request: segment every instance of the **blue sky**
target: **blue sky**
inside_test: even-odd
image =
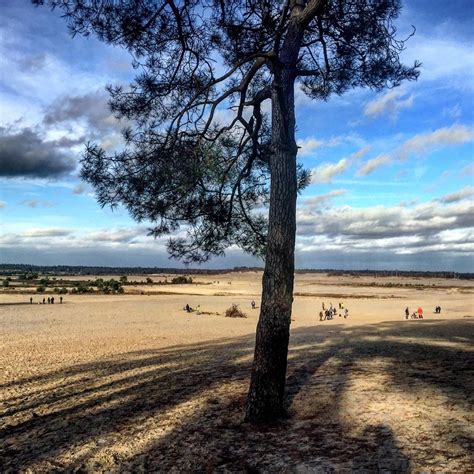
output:
[[[314,102],[297,90],[297,118],[300,162],[312,170],[312,183],[299,198],[296,262],[299,268],[398,269],[472,271],[474,245],[473,212],[474,177],[473,148],[474,30],[472,26],[474,4],[470,1],[417,1],[407,2],[397,24],[402,37],[409,33],[412,23],[417,29],[401,58],[408,64],[417,59],[423,63],[419,80],[382,93],[358,89],[324,102]],[[111,265],[180,266],[179,262],[168,260],[163,240],[147,237],[146,225],[133,222],[124,210],[100,209],[91,189],[77,179],[77,166],[85,141],[96,141],[110,150],[121,148],[120,125],[112,118],[107,107],[106,84],[128,83],[134,77],[127,52],[105,45],[92,38],[70,37],[59,13],[32,6],[28,0],[1,0],[0,35],[0,262],[13,263]],[[231,247],[226,257],[210,261],[206,267],[262,264]]]

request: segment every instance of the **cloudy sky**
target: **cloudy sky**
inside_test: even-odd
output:
[[[419,81],[380,93],[357,89],[322,104],[297,93],[297,113],[300,162],[312,170],[312,183],[298,200],[297,266],[301,268],[394,269],[472,271],[474,244],[473,76],[474,68],[473,30],[472,26],[474,3],[470,0],[416,0],[407,2],[398,23],[402,35],[416,25],[416,35],[408,43],[402,59],[411,64],[417,58],[423,64]],[[28,0],[1,0],[0,33],[0,263],[108,265],[181,266],[167,257],[163,240],[147,237],[147,226],[134,223],[124,210],[101,209],[95,201],[93,191],[77,179],[78,161],[86,141],[96,141],[109,150],[120,148],[120,126],[108,112],[105,84],[128,83],[134,76],[127,53],[89,38],[70,38],[62,18],[46,9],[33,7]],[[262,263],[230,248],[226,257],[209,262],[206,267],[229,267]]]

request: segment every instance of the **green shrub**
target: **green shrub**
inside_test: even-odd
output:
[[[40,293],[45,291],[45,287],[43,286],[38,286],[36,289],[37,292]]]
[[[171,281],[172,284],[189,284],[193,282],[192,278],[180,275],[178,276],[173,278]]]
[[[91,293],[94,291],[93,288],[83,283],[79,283],[73,290],[72,292],[78,294]]]

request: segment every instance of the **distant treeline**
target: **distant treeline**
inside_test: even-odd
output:
[[[200,275],[212,275],[233,272],[238,272],[263,271],[263,268],[255,267],[235,267],[232,269],[197,269],[175,268],[149,267],[114,267],[92,266],[72,266],[68,265],[50,266],[19,264],[0,264],[0,273],[3,275],[14,275],[35,273],[44,275],[48,274],[55,275],[143,275],[155,274]]]
[[[470,280],[474,278],[474,273],[466,273],[447,271],[410,271],[388,270],[372,270],[368,269],[364,270],[335,270],[329,269],[323,270],[303,269],[299,269],[294,272],[297,273],[326,273],[331,276],[362,276],[385,277],[405,277],[438,278],[446,278],[450,279],[454,278]]]
[[[44,266],[20,264],[0,264],[0,273],[4,275],[15,275],[27,273],[35,273],[57,275],[134,275],[161,274],[196,275],[215,275],[224,273],[239,272],[254,272],[264,270],[260,267],[235,267],[231,269],[200,269],[178,268],[148,267],[114,267],[92,266],[71,266],[67,265],[53,266]],[[474,279],[474,273],[466,273],[443,271],[410,271],[388,270],[346,270],[324,269],[298,269],[295,273],[326,273],[332,276],[362,276],[385,277],[395,277],[399,276],[408,277],[439,278],[443,278]]]

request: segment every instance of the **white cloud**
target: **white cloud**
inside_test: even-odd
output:
[[[456,192],[446,195],[439,199],[442,202],[447,203],[451,203],[458,202],[471,197],[474,196],[474,186],[467,186]]]
[[[364,111],[364,116],[375,117],[381,115],[388,115],[394,119],[396,118],[402,109],[409,108],[413,105],[414,97],[413,95],[406,97],[406,90],[403,88],[397,88],[389,91],[366,104]]]
[[[354,161],[356,161],[364,157],[371,149],[372,148],[371,145],[366,145],[351,155],[349,156],[349,160]]]
[[[468,164],[470,165],[466,165],[461,171],[461,174],[465,176],[470,176],[470,177],[474,176],[474,164]]]
[[[460,145],[470,142],[474,139],[474,129],[463,125],[454,125],[450,127],[440,128],[432,132],[418,134],[407,140],[390,152],[382,154],[374,158],[369,160],[361,166],[357,172],[357,176],[365,176],[371,173],[380,167],[391,163],[395,160],[405,160],[412,156],[419,156],[444,147]],[[426,168],[420,168],[415,171],[418,173],[426,171]]]
[[[37,208],[41,207],[46,208],[50,208],[54,206],[54,204],[48,201],[35,199],[28,199],[30,200],[25,200],[20,202],[19,204],[28,207],[33,208]]]
[[[34,228],[27,230],[19,235],[19,237],[30,238],[35,238],[56,237],[63,237],[71,235],[71,231],[70,230],[55,228]]]
[[[402,61],[409,64],[416,60],[421,61],[422,65],[420,69],[421,73],[420,78],[420,82],[428,80],[436,80],[441,79],[446,80],[449,78],[456,79],[449,82],[449,86],[455,85],[472,88],[473,84],[474,58],[474,49],[469,41],[461,41],[451,38],[446,37],[442,38],[428,37],[417,33],[410,41],[409,47],[402,53],[401,57]]]
[[[312,169],[311,172],[312,177],[311,182],[314,183],[329,183],[336,176],[344,172],[352,163],[356,162],[366,155],[370,151],[371,147],[370,145],[366,145],[361,148],[349,156],[340,160],[336,163],[325,163]]]
[[[443,115],[447,117],[455,120],[461,117],[462,113],[462,112],[461,108],[459,104],[455,104],[453,107],[445,108],[443,110]]]
[[[298,148],[298,155],[303,156],[307,156],[312,154],[314,150],[323,146],[325,142],[317,139],[313,137],[309,137],[311,138],[299,139],[297,142]]]
[[[135,226],[133,227],[124,227],[93,229],[84,229],[84,230],[47,227],[35,228],[27,228],[21,232],[4,233],[1,237],[0,244],[7,246],[30,246],[54,248],[73,248],[77,249],[92,248],[96,249],[109,247],[114,248],[118,246],[138,244],[144,248],[155,246],[156,241],[162,244],[166,241],[162,239],[157,239],[147,236],[147,229],[141,226]]]
[[[371,173],[381,166],[391,163],[393,160],[387,155],[380,155],[375,158],[369,160],[361,166],[358,170],[356,174],[358,176],[365,176]]]
[[[436,200],[408,207],[400,205],[396,206],[376,206],[364,208],[357,208],[346,205],[322,210],[317,203],[299,207],[297,213],[298,237],[299,246],[309,251],[313,245],[320,251],[326,249],[345,251],[368,251],[378,249],[389,249],[398,254],[440,250],[447,252],[474,252],[474,203],[468,200],[444,202]]]
[[[86,186],[83,184],[82,183],[75,185],[72,192],[74,193],[72,194],[80,195],[85,193],[86,191]]]
[[[345,171],[349,166],[350,162],[347,158],[343,158],[336,163],[327,163],[314,168],[311,171],[311,183],[327,183],[331,182],[332,178],[337,175]]]
[[[322,205],[326,203],[333,198],[338,197],[344,195],[348,193],[348,189],[336,189],[338,190],[333,190],[323,195],[315,196],[304,199],[303,205],[308,206],[318,206]]]
[[[416,135],[402,144],[395,152],[395,156],[400,159],[406,159],[412,155],[418,155],[425,154],[435,149],[449,146],[460,145],[472,141],[474,138],[474,130],[463,125],[452,125],[454,126],[441,128],[429,133],[421,134]]]
[[[138,237],[146,235],[147,232],[145,228],[138,227],[136,228],[127,228],[105,229],[85,233],[84,237],[87,242],[108,243],[130,243],[134,239]]]

